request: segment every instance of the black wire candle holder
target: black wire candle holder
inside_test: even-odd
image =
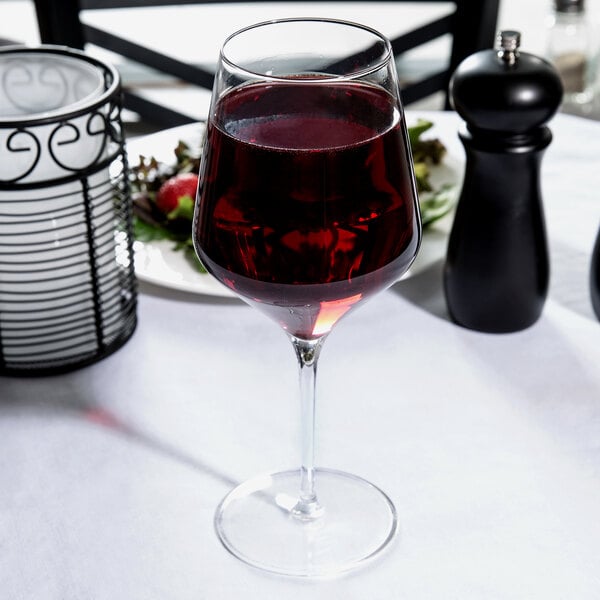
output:
[[[42,375],[68,371],[94,362],[117,350],[131,337],[136,325],[137,292],[134,268],[132,222],[127,161],[121,113],[120,78],[115,68],[83,53],[54,45],[29,48],[12,46],[0,50],[0,104],[7,108],[0,108],[0,375]]]

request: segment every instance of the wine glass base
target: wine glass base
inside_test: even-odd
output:
[[[332,576],[363,565],[378,555],[390,544],[397,530],[397,515],[394,505],[384,492],[364,479],[348,473],[326,469],[317,469],[315,473],[315,486],[319,502],[323,508],[315,518],[307,520],[294,515],[300,484],[300,470],[295,470],[259,476],[238,486],[227,495],[218,507],[215,517],[215,528],[222,543],[233,555],[250,565],[272,573],[300,577],[317,577]]]

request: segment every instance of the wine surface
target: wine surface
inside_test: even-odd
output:
[[[194,237],[197,250],[207,269],[232,290],[279,322],[291,334],[307,340],[323,335],[354,305],[394,283],[406,270],[417,252],[420,234],[416,195],[409,165],[410,153],[402,118],[391,97],[382,89],[359,83],[296,82],[245,85],[221,97],[207,126]]]

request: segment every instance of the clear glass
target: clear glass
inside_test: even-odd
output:
[[[547,40],[547,56],[555,66],[561,78],[564,88],[563,109],[569,112],[581,113],[585,114],[586,109],[591,110],[594,95],[595,63],[597,45],[592,27],[584,11],[578,12],[555,12],[550,19]]]
[[[376,486],[355,475],[315,467],[315,398],[318,357],[331,327],[365,301],[397,281],[414,260],[421,240],[421,227],[411,156],[390,43],[378,33],[358,24],[318,19],[292,19],[252,25],[227,39],[221,51],[202,156],[199,192],[193,227],[196,251],[208,270],[244,300],[276,322],[288,334],[299,364],[302,441],[300,469],[258,477],[232,490],[216,510],[215,526],[222,543],[230,552],[250,565],[272,572],[299,577],[335,575],[363,564],[387,547],[397,531],[397,515],[391,499]]]

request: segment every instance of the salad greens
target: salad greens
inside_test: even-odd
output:
[[[455,186],[451,184],[446,184],[437,189],[433,188],[430,179],[432,166],[439,165],[442,161],[446,153],[446,148],[438,138],[422,138],[423,134],[434,125],[430,120],[419,119],[415,125],[408,127],[409,139],[413,158],[415,177],[419,198],[422,222],[424,229],[444,216],[453,208],[455,200]]]

